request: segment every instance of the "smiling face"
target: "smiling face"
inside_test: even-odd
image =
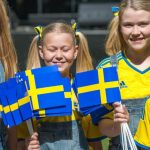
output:
[[[64,76],[69,76],[69,71],[72,65],[74,60],[76,59],[78,51],[78,46],[76,46],[74,45],[72,36],[68,33],[64,33],[52,32],[46,34],[43,40],[43,45],[38,47],[41,50],[39,50],[41,58],[44,60],[46,66],[57,65],[59,70],[62,74]]]
[[[149,11],[141,10],[135,10],[131,8],[126,8],[121,17],[121,22],[120,26],[121,30],[121,33],[125,42],[127,46],[127,51],[133,51],[136,53],[144,52],[146,51],[150,51],[148,48],[149,47],[150,49],[150,13]]]

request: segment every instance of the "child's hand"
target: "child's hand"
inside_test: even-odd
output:
[[[129,114],[127,108],[123,105],[118,102],[116,102],[113,104],[114,108],[114,123],[125,123],[126,121],[126,124],[129,120]]]
[[[26,149],[29,150],[40,150],[40,146],[38,138],[38,133],[34,132],[36,133],[33,133],[33,135],[31,137],[26,139]]]

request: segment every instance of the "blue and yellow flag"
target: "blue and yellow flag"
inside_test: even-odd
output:
[[[77,94],[79,102],[80,110],[82,113],[87,115],[89,113],[95,110],[101,105],[106,104],[110,104],[116,101],[121,101],[121,99],[119,87],[118,76],[117,72],[116,67],[110,67],[106,68],[102,68],[85,72],[77,73],[75,77],[75,85],[77,90]]]
[[[39,117],[55,115],[62,115],[62,113],[67,114],[65,115],[70,115],[72,111],[71,110],[71,99],[68,100],[68,94],[70,97],[71,90],[71,86],[69,80],[62,77],[59,71],[57,66],[46,66],[48,67],[44,67],[30,70],[26,70],[25,72],[21,72],[16,74],[16,77],[27,82],[28,96],[29,94],[30,98],[32,105],[34,116]]]
[[[2,114],[3,114],[2,117],[4,124],[8,126],[9,127],[13,127],[15,124],[15,122],[11,111],[10,108],[7,97],[6,96],[7,90],[7,86],[6,82],[4,82],[0,84],[0,99],[2,107],[2,111],[3,109]]]
[[[68,78],[61,78],[61,84],[63,85],[64,89],[64,102],[62,106],[60,106],[62,105],[51,108],[42,109],[38,111],[39,110],[35,111],[34,112],[34,116],[40,118],[38,117],[53,116],[70,116],[72,113],[72,100],[71,102],[72,95],[70,82]]]
[[[33,115],[31,104],[29,95],[27,93],[27,89],[26,85],[24,81],[19,81],[21,82],[18,82],[16,91],[17,95],[18,102],[19,108],[23,121],[30,119],[34,116]]]
[[[23,122],[20,112],[18,102],[17,95],[16,91],[17,83],[15,78],[10,78],[7,82],[6,80],[7,87],[7,91],[5,93],[10,109],[11,112],[16,126],[17,125],[18,125],[22,123]]]
[[[30,99],[32,104],[33,110],[34,110],[44,109],[50,106],[51,107],[62,105],[58,103],[62,100],[61,99],[58,101],[54,100],[61,95],[62,95],[63,89],[62,85],[59,85],[61,76],[60,72],[58,71],[58,67],[56,66],[48,66],[46,67],[38,68],[30,70],[25,70],[27,71],[21,72],[16,74],[16,78],[26,81],[28,92],[29,97],[30,95]],[[53,103],[47,103],[48,100],[53,100]]]
[[[27,99],[25,87],[23,89],[24,82],[20,82],[18,83],[16,82],[16,78],[10,78],[9,80],[0,84],[0,88],[1,94],[0,92],[0,97],[2,116],[3,121],[6,126],[11,127],[15,126],[20,124],[28,119],[30,119],[33,115],[32,116],[32,111],[29,97],[29,95]]]

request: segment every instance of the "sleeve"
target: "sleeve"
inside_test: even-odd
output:
[[[92,119],[90,115],[88,115],[82,118],[82,127],[83,129],[88,142],[96,142],[100,141],[105,138],[107,137],[103,135],[102,135],[99,130],[98,126],[97,126],[92,123]]]
[[[150,110],[149,112],[150,108],[150,100],[149,98],[145,104],[144,112],[143,113],[143,117],[140,119],[138,127],[135,135],[134,138],[135,141],[137,146],[141,147],[142,149],[149,150],[150,148],[150,129],[149,131],[150,125],[150,112],[149,114]]]
[[[99,63],[96,68],[96,69],[100,68],[109,67],[111,66],[110,59],[110,57],[109,57],[107,58],[106,58],[99,62]]]
[[[17,126],[17,139],[24,139],[30,136],[27,126],[26,122],[23,123]]]

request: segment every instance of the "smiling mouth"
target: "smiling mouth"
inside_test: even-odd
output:
[[[140,38],[138,39],[129,39],[134,42],[139,42],[143,40],[145,38]]]
[[[53,63],[59,67],[60,67],[65,63],[63,62],[55,62]]]

